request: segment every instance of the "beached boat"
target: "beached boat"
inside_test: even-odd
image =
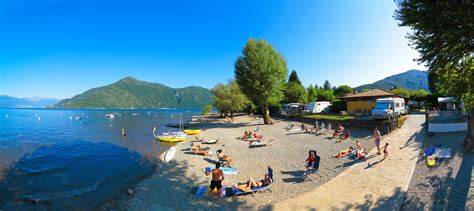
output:
[[[159,136],[159,140],[165,142],[180,142],[185,140],[186,139],[185,137],[173,136]]]
[[[195,130],[184,130],[184,133],[188,134],[186,135],[191,135],[200,134],[201,132],[201,130],[197,129]]]
[[[187,134],[181,131],[176,131],[178,132],[172,132],[162,133],[162,136],[171,136],[186,137],[187,135]]]
[[[106,118],[110,118],[110,119],[114,118],[114,114],[110,113],[105,115]]]

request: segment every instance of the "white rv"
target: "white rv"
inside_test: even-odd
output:
[[[311,113],[316,113],[329,112],[329,111],[331,104],[329,101],[322,101],[318,102],[311,102],[306,105],[307,110]]]
[[[376,103],[372,111],[372,118],[377,119],[386,119],[389,117],[399,116],[404,113],[405,113],[405,102],[403,98],[379,98],[381,99],[377,99]]]

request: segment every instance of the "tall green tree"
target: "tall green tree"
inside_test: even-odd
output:
[[[318,89],[316,84],[316,87],[315,87],[310,84],[308,88],[307,89],[307,102],[314,102],[318,100]]]
[[[331,89],[331,85],[329,81],[327,80],[326,79],[323,85],[323,89],[326,90],[330,90]]]
[[[234,72],[236,80],[245,95],[258,106],[262,111],[264,122],[266,124],[271,124],[268,106],[278,103],[283,99],[283,93],[285,82],[288,72],[287,63],[283,56],[279,53],[268,43],[262,39],[258,40],[250,38],[243,49],[241,55],[236,59]]]
[[[353,90],[350,86],[346,85],[342,85],[334,89],[334,95],[338,96],[336,97],[341,97],[345,95],[353,92]]]
[[[302,85],[292,81],[293,82],[288,82],[285,93],[285,101],[288,103],[306,103],[307,101],[307,94],[306,90]]]
[[[289,77],[288,82],[288,83],[290,82],[294,82],[300,85],[302,85],[302,84],[297,74],[296,70],[292,70]]]
[[[411,91],[403,88],[395,88],[391,90],[390,91],[390,92],[400,95],[404,96],[408,98],[412,97],[411,96]]]
[[[321,101],[329,101],[331,102],[335,100],[336,98],[333,92],[333,90],[329,89],[330,90],[321,89],[319,90],[318,91],[318,100]]]
[[[469,131],[464,141],[464,145],[469,151],[474,151],[474,102],[473,98],[474,92],[474,85],[472,59],[470,55],[474,50],[474,1],[437,1],[435,2],[427,0],[406,0],[397,2],[398,6],[394,17],[401,22],[398,25],[411,28],[412,32],[407,35],[411,46],[419,52],[420,56],[417,61],[424,64],[428,67],[430,82],[430,87],[433,86],[442,93],[448,95],[453,95],[460,99],[463,99],[467,109],[470,109]]]
[[[231,80],[226,84],[218,84],[210,90],[214,95],[214,101],[215,107],[221,112],[221,116],[225,114],[230,114],[233,118],[234,113],[239,111],[243,111],[250,103],[246,96],[242,93],[239,86],[235,80]]]
[[[422,101],[426,101],[426,98],[429,93],[424,90],[420,90],[416,91],[413,91],[410,96],[410,99],[415,100],[418,102],[418,108],[421,108],[421,103]]]

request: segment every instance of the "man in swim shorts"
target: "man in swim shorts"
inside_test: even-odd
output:
[[[210,186],[210,192],[213,192],[214,189],[217,188],[217,200],[219,200],[222,192],[222,182],[224,179],[224,175],[221,169],[218,169],[221,167],[221,163],[219,162],[217,163],[216,164],[216,168],[207,174],[207,175],[211,174],[212,176],[212,178]]]

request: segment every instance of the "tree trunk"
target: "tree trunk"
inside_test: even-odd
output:
[[[220,112],[220,117],[223,118],[223,112]]]
[[[467,135],[465,139],[463,144],[465,149],[470,152],[474,152],[474,108],[472,108],[470,112],[470,114],[468,118],[468,130]]]
[[[270,118],[269,112],[268,105],[264,105],[263,107],[262,105],[262,115],[264,120],[264,124],[271,124],[271,116]]]

